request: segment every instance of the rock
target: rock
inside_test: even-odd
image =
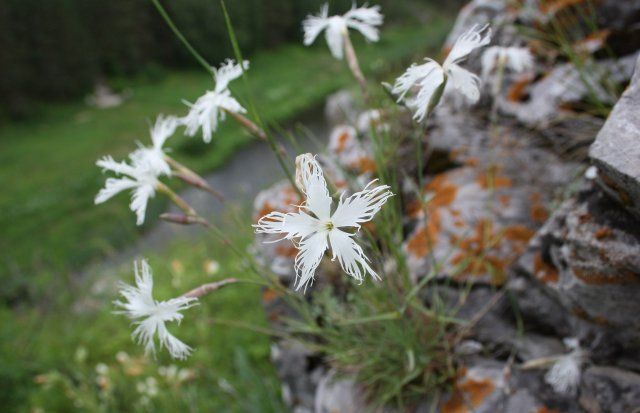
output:
[[[256,234],[253,246],[256,256],[260,262],[266,265],[286,283],[292,283],[295,278],[294,261],[297,251],[294,245],[288,241],[272,242],[281,238],[280,236],[272,234]],[[288,181],[282,181],[269,188],[260,192],[255,199],[253,208],[254,212],[254,224],[262,217],[274,211],[279,211],[285,213],[298,211],[295,205],[299,205],[301,201],[298,194]]]
[[[454,279],[501,284],[506,280],[509,269],[525,250],[535,231],[547,218],[546,206],[552,197],[557,184],[568,179],[572,166],[560,163],[557,158],[546,152],[530,148],[529,150],[501,155],[495,150],[484,166],[481,158],[467,157],[465,162],[477,165],[458,168],[437,175],[424,186],[422,191],[425,201],[423,208],[417,200],[408,205],[407,216],[416,220],[416,224],[403,246],[407,254],[411,270],[415,277],[425,275],[431,267],[431,262],[438,262],[441,267],[440,275],[451,275]],[[489,162],[500,164],[500,168],[490,167]]]
[[[282,393],[285,401],[292,409],[305,409],[310,412],[314,407],[316,389],[325,369],[315,360],[315,355],[298,342],[282,340],[272,345],[271,354],[271,358],[282,384]]]
[[[640,109],[640,65],[637,66],[631,83],[614,108],[590,149],[590,155],[600,172],[606,189],[624,205],[632,210],[636,215],[640,216],[640,170],[638,166],[640,159],[640,119],[637,114]]]
[[[518,281],[530,287],[526,293],[522,294],[522,286],[514,288],[521,304],[521,309],[532,312],[529,317],[540,321],[567,336],[584,336],[594,334],[600,336],[598,342],[592,344],[611,354],[618,345],[624,348],[637,348],[640,337],[640,320],[637,316],[640,310],[640,230],[634,217],[599,190],[587,189],[567,201],[557,210],[532,241],[530,250],[519,262],[527,276],[525,281]],[[576,318],[586,322],[577,322]]]
[[[636,413],[640,412],[640,375],[616,368],[610,367],[593,366],[586,369],[583,375],[580,401],[586,411],[590,412],[615,413]]]
[[[325,116],[330,127],[333,127],[342,124],[352,124],[356,117],[357,112],[356,111],[354,98],[351,92],[347,90],[341,90],[330,95],[327,99],[325,105]]]
[[[619,59],[598,61],[581,72],[576,69],[574,65],[568,63],[557,65],[542,79],[532,84],[517,85],[523,91],[517,94],[507,88],[505,96],[498,97],[497,105],[500,111],[505,114],[514,116],[526,126],[542,129],[557,121],[572,116],[572,111],[565,109],[584,100],[593,92],[601,102],[612,104],[616,101],[617,97],[601,86],[603,78],[610,82],[623,83],[631,77],[637,54],[632,54]],[[519,96],[529,96],[525,101],[521,101]],[[585,76],[589,85],[585,85]]]
[[[358,131],[354,127],[347,125],[338,125],[333,130],[330,136],[328,148],[332,159],[335,159],[338,164],[343,168],[359,176],[364,175],[371,177],[376,171],[376,164],[373,158],[373,152],[368,143],[358,138]]]
[[[391,413],[393,410],[383,408],[373,409],[367,405],[361,389],[352,379],[346,378],[338,378],[334,371],[329,371],[319,382],[316,393],[315,402],[315,413],[333,413],[337,412],[344,413],[358,413],[362,412],[381,413]]]

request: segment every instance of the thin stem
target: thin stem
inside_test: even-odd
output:
[[[193,289],[182,295],[182,297],[189,298],[200,298],[211,293],[220,289],[227,285],[234,284],[240,282],[240,280],[233,278],[229,278],[217,282],[207,283]]]
[[[224,195],[210,186],[205,179],[184,165],[169,156],[165,154],[165,159],[176,172],[174,175],[188,184],[195,187],[203,190],[211,194],[221,202],[225,202]]]
[[[348,30],[345,30],[343,33],[344,45],[347,63],[352,73],[358,82],[362,92],[364,102],[367,106],[369,103],[369,95],[367,87],[367,83],[365,78],[361,70],[359,62],[349,35]]]
[[[164,194],[189,217],[199,217],[198,213],[182,198],[162,182],[157,182],[156,189],[160,192]]]
[[[189,42],[177,27],[174,23],[158,0],[151,0],[151,1],[167,24],[183,44],[194,57],[210,74],[214,75],[214,72],[211,66],[195,49]]]

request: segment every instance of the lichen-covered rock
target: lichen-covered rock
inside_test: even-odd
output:
[[[343,168],[352,173],[370,177],[376,172],[376,164],[373,158],[373,152],[368,143],[366,143],[358,138],[358,130],[352,126],[346,125],[338,125],[333,130],[330,136],[328,145],[329,153],[339,164]]]
[[[300,343],[286,340],[282,340],[272,345],[271,354],[271,358],[277,373],[282,383],[282,393],[284,401],[292,410],[305,411],[313,411],[315,403],[315,398],[316,390],[325,370],[315,359],[316,356]]]
[[[583,408],[588,412],[632,413],[636,413],[640,412],[640,375],[613,367],[593,366],[586,369],[583,375],[580,402]]]
[[[602,102],[613,104],[617,97],[602,86],[602,81],[606,78],[608,82],[623,83],[631,77],[637,54],[633,54],[620,59],[599,61],[580,71],[573,65],[568,63],[555,66],[549,73],[537,82],[528,84],[527,79],[523,77],[522,83],[512,85],[510,89],[505,90],[505,96],[498,97],[498,107],[502,113],[514,116],[526,126],[543,129],[554,123],[567,117],[575,116],[569,108],[583,100],[591,94],[595,94],[595,98]],[[521,96],[527,96],[526,100],[521,100]]]
[[[336,376],[335,372],[329,371],[326,375],[321,378],[318,385],[315,398],[315,413],[358,413],[362,412],[379,413],[391,413],[396,412],[386,408],[374,409],[367,404],[361,388],[352,379],[346,378],[340,378]]]
[[[602,192],[595,190],[585,190],[563,204],[537,234],[528,253],[519,261],[528,278],[511,285],[524,305],[522,311],[532,311],[531,317],[549,325],[566,335],[584,335],[584,324],[574,323],[573,318],[584,320],[601,334],[618,337],[616,341],[624,347],[637,346],[640,335],[640,319],[636,316],[640,311],[640,231],[635,218]],[[609,340],[603,340],[600,346],[614,346]],[[522,282],[529,286],[522,291]],[[542,290],[536,292],[532,286]],[[535,298],[540,300],[536,305]]]
[[[357,114],[354,97],[350,91],[346,90],[341,90],[330,95],[327,99],[325,105],[325,116],[330,127],[333,127],[342,124],[351,124],[355,119]]]
[[[297,253],[297,250],[293,244],[289,242],[272,242],[277,240],[282,237],[272,234],[256,234],[253,247],[257,258],[261,263],[267,266],[277,275],[282,278],[285,282],[290,283],[295,279],[294,260]],[[265,190],[261,191],[254,200],[254,222],[256,222],[262,217],[274,211],[279,211],[285,213],[294,212],[298,209],[294,206],[301,204],[301,200],[298,194],[288,181],[282,181]]]
[[[441,274],[451,276],[457,280],[468,280],[502,284],[506,279],[508,269],[525,250],[536,229],[546,218],[544,194],[530,186],[518,186],[511,177],[496,168],[487,170],[473,167],[463,167],[439,174],[429,181],[423,188],[425,202],[414,201],[409,207],[408,216],[416,218],[418,223],[407,239],[404,245],[412,272],[416,277],[426,274],[434,262],[438,263]]]
[[[640,216],[640,155],[640,118],[638,114],[640,107],[640,65],[637,64],[635,73],[629,86],[614,108],[590,149],[590,155],[598,169],[606,188],[623,204]]]

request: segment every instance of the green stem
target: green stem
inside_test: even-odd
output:
[[[174,23],[158,0],[151,0],[151,1],[167,24],[183,44],[194,57],[210,74],[214,75],[214,72],[211,66],[195,49],[184,36]]]

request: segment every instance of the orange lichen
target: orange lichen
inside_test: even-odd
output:
[[[531,207],[530,214],[533,221],[540,223],[546,221],[549,215],[546,208],[542,202],[542,196],[538,193],[533,193],[530,195]]]
[[[424,189],[431,197],[427,205],[429,209],[448,206],[455,200],[457,194],[458,188],[456,185],[448,180],[446,175],[440,174],[427,184],[425,185]]]
[[[377,170],[376,165],[374,160],[368,157],[364,156],[359,158],[358,159],[355,164],[355,168],[358,172],[362,174],[365,173],[373,173]]]
[[[427,220],[410,238],[407,243],[407,251],[416,257],[424,257],[431,251],[432,247],[437,241],[440,230],[440,223],[438,211],[432,211]]]
[[[544,406],[543,406],[538,409],[537,409],[535,413],[560,413],[560,411],[553,409],[549,409],[548,407]]]
[[[579,268],[573,268],[573,274],[579,279],[585,283],[591,285],[605,285],[628,284],[635,284],[640,281],[640,277],[631,271],[627,270],[620,270],[613,274],[604,274],[590,271]]]
[[[540,11],[545,14],[552,16],[565,9],[569,7],[577,5],[585,2],[585,0],[547,0],[540,3]]]
[[[455,385],[454,391],[450,398],[443,404],[441,409],[442,413],[471,413],[486,400],[487,397],[493,393],[495,386],[491,380],[487,379],[477,380],[468,378],[463,381],[458,380]]]
[[[534,274],[536,278],[542,282],[547,283],[557,283],[559,280],[559,275],[557,269],[553,266],[543,260],[541,253],[537,253],[534,258]]]
[[[505,268],[509,265],[511,260],[505,260],[497,257],[494,250],[501,242],[500,235],[494,231],[492,222],[488,220],[480,220],[476,225],[474,234],[466,238],[461,239],[458,243],[458,247],[459,251],[451,258],[451,264],[456,266],[460,265],[464,266],[455,278],[458,279],[464,279],[470,276],[477,277],[488,273],[492,274],[492,282],[499,284],[504,283],[505,273]]]
[[[277,255],[283,257],[290,258],[294,258],[297,254],[298,250],[295,247],[295,246],[290,243],[281,243],[283,244],[278,244],[275,249],[276,256]]]
[[[261,208],[257,213],[255,217],[254,217],[256,222],[261,218],[264,216],[268,215],[270,213],[275,211],[275,207],[270,203],[268,201],[263,204]]]
[[[607,238],[611,236],[613,232],[611,229],[611,228],[604,227],[599,229],[594,233],[594,237],[597,239],[600,239]]]
[[[346,131],[343,131],[338,137],[338,143],[335,152],[339,154],[340,153],[344,151],[348,142],[351,137],[351,134]]]
[[[512,181],[509,177],[502,176],[489,172],[481,175],[476,178],[476,182],[484,189],[496,189],[501,188],[508,187],[512,186]]]
[[[580,40],[573,44],[573,49],[578,53],[593,53],[600,49],[605,45],[607,40],[611,33],[611,31],[607,29],[602,29],[604,30],[599,30],[592,33]]]
[[[510,203],[510,197],[506,195],[503,194],[498,196],[498,200],[503,207],[507,207]]]
[[[262,296],[262,301],[264,304],[268,304],[272,302],[278,298],[281,295],[274,290],[269,288],[267,288],[263,291]]]
[[[523,100],[526,95],[526,91],[528,87],[534,79],[534,76],[528,74],[524,74],[511,84],[507,91],[506,99],[511,102],[519,102]]]

